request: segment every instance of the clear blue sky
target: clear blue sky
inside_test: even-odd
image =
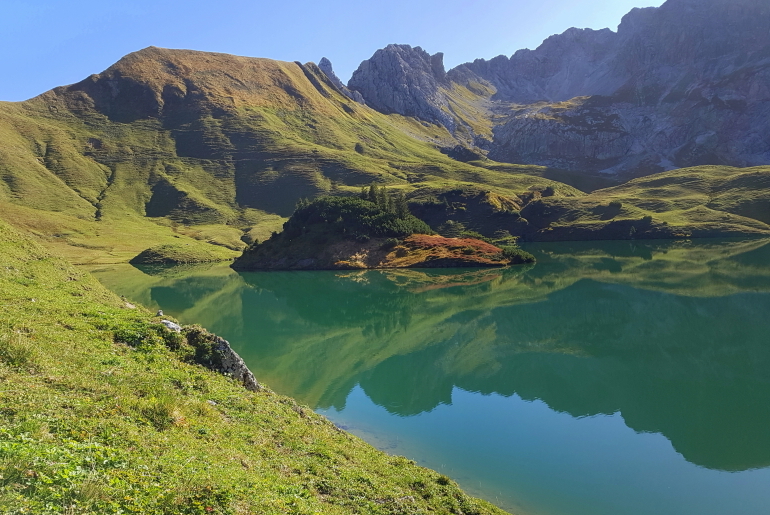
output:
[[[324,56],[330,58],[340,79],[346,81],[361,61],[389,43],[403,43],[422,47],[431,53],[444,52],[447,69],[475,58],[489,58],[502,54],[509,55],[521,48],[535,48],[547,37],[573,26],[616,29],[623,15],[633,7],[660,6],[664,0],[389,0],[385,1],[233,0],[129,0],[121,2],[110,0],[0,0],[0,100],[24,100],[56,86],[73,83],[105,69],[124,55],[148,46],[202,50],[290,61],[317,62]]]

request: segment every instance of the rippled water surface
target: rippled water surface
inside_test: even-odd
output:
[[[770,245],[764,240],[729,242],[605,242],[546,244],[528,247],[538,258],[538,265],[498,270],[236,273],[222,265],[144,269],[124,265],[94,269],[94,274],[111,289],[147,306],[161,309],[187,323],[198,323],[227,338],[246,361],[259,380],[328,416],[336,423],[390,453],[408,456],[457,480],[466,490],[522,515],[591,514],[770,514]]]

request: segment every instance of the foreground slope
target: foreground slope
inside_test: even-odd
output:
[[[153,244],[218,245],[224,257],[232,257],[254,240],[266,238],[284,222],[300,198],[353,191],[374,181],[411,189],[415,183],[478,182],[507,193],[558,184],[542,177],[487,169],[454,160],[438,150],[456,142],[444,127],[397,115],[385,115],[346,96],[316,65],[151,47],[129,55],[105,71],[72,86],[60,87],[23,103],[0,103],[0,211],[7,221],[41,235],[75,261],[126,261]]]
[[[339,429],[308,409],[267,390],[246,391],[241,384],[193,363],[206,360],[205,347],[191,348],[179,335],[164,330],[147,310],[132,307],[100,286],[95,280],[43,251],[38,245],[0,221],[0,299],[5,309],[0,335],[0,513],[294,513],[503,513],[490,505],[467,497],[448,479],[402,458],[387,456]]]

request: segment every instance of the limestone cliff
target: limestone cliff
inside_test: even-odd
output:
[[[419,47],[412,47],[408,45],[389,45],[384,49],[378,50],[370,59],[362,62],[360,66],[353,74],[348,84],[349,88],[360,93],[369,105],[381,112],[388,114],[396,113],[443,125],[452,132],[456,122],[447,112],[448,104],[441,87],[446,83],[446,74],[443,63],[443,54],[439,53],[431,55]]]
[[[634,9],[625,16],[616,33],[610,30],[571,29],[551,37],[535,50],[519,50],[511,56],[462,64],[445,74],[436,74],[424,52],[402,46],[390,46],[363,63],[350,82],[375,108],[440,123],[452,130],[461,118],[452,110],[446,110],[448,94],[460,87],[490,102],[486,114],[493,128],[483,141],[472,138],[473,143],[488,151],[491,159],[508,162],[543,165],[572,170],[602,172],[623,175],[643,175],[676,168],[707,164],[748,166],[770,164],[770,4],[765,0],[669,0],[658,8]]]

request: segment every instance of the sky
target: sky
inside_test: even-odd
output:
[[[430,53],[443,52],[446,69],[479,58],[491,58],[501,54],[510,55],[520,48],[535,48],[547,37],[572,27],[616,30],[622,16],[635,7],[660,6],[664,0],[382,0],[378,1],[302,0],[186,0],[0,0],[0,100],[9,101],[25,100],[57,86],[74,83],[105,69],[128,53],[150,46],[191,49],[289,61],[317,62],[324,56],[330,59],[338,76],[345,82],[362,61],[390,43],[408,44],[421,47]]]

